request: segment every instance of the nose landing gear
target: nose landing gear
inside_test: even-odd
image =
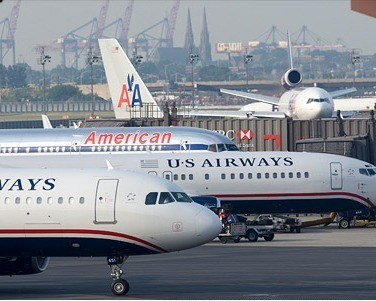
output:
[[[111,271],[111,276],[113,280],[111,287],[112,291],[115,295],[126,295],[128,292],[130,288],[129,283],[125,280],[121,278],[121,277],[123,273],[122,267],[128,257],[122,256],[110,256],[108,257],[107,258],[107,262],[110,267]]]

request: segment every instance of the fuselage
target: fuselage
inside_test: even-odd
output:
[[[25,155],[36,154],[40,153],[47,154],[56,154],[67,153],[71,154],[100,153],[115,153],[130,154],[146,152],[155,152],[159,153],[166,152],[217,152],[229,150],[234,151],[239,151],[233,141],[222,135],[216,132],[204,129],[189,127],[129,127],[127,128],[87,128],[69,129],[65,128],[59,129],[18,129],[0,130],[0,153],[17,153]]]
[[[204,207],[193,202],[189,199],[176,197],[185,195],[181,188],[173,183],[145,174],[120,170],[110,170],[94,168],[81,169],[77,168],[57,168],[37,169],[3,168],[3,174],[0,178],[0,257],[26,256],[89,256],[136,255],[160,253],[180,250],[197,246],[212,240],[219,233],[221,226],[216,215]],[[162,194],[171,196],[168,203],[161,203]]]
[[[70,156],[52,155],[46,156],[36,155],[32,161],[29,157],[3,154],[0,158],[0,165],[19,166],[106,166],[107,159],[114,167],[143,172],[161,177],[178,184],[190,195],[210,195],[217,196],[223,204],[231,204],[235,212],[242,213],[258,213],[320,212],[341,211],[376,206],[376,186],[375,167],[369,163],[348,157],[321,153],[279,152],[229,152],[215,153],[207,152],[186,154],[180,153],[147,154],[128,156],[114,153],[110,155]]]
[[[312,119],[329,118],[333,116],[334,110],[334,105],[332,96],[325,90],[321,88],[315,87],[310,87],[308,88],[298,88],[290,90],[284,93],[281,97],[279,103],[279,111],[285,113],[289,117],[296,119],[300,119],[307,120]]]

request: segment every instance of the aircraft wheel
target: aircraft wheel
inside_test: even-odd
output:
[[[340,220],[339,223],[339,227],[344,229],[349,228],[350,228],[350,222],[346,219],[344,218]]]
[[[270,234],[264,236],[265,241],[272,241],[274,238],[274,233],[270,233]]]
[[[239,243],[240,241],[240,237],[238,236],[239,237],[234,237],[233,241],[235,242],[233,243]]]
[[[225,237],[220,237],[220,241],[222,244],[226,244],[227,242],[227,238]]]
[[[126,280],[122,279],[118,279],[112,283],[112,292],[116,295],[126,295],[128,292],[130,288],[129,284]]]
[[[256,242],[258,239],[258,235],[256,231],[252,229],[248,231],[247,236],[248,240],[251,242]]]

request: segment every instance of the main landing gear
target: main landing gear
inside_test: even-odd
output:
[[[111,256],[107,257],[107,262],[110,267],[111,271],[111,276],[113,280],[111,287],[113,293],[118,296],[122,295],[126,295],[128,292],[130,287],[128,282],[125,280],[121,278],[121,277],[123,273],[122,267],[128,257],[126,256]]]

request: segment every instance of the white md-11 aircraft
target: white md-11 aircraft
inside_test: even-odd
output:
[[[119,128],[82,128],[72,129],[68,128],[50,129],[12,129],[0,130],[0,154],[21,154],[25,155],[38,154],[65,154],[63,153],[76,154],[111,153],[131,154],[147,152],[203,152],[240,151],[233,141],[223,135],[213,131],[199,128],[189,127],[123,127]]]
[[[107,257],[113,279],[112,290],[115,295],[125,295],[129,289],[129,284],[121,277],[123,272],[121,267],[128,256],[165,253],[194,247],[207,243],[216,237],[221,232],[221,224],[217,216],[210,210],[192,201],[181,188],[175,184],[160,178],[142,173],[110,169],[53,168],[49,169],[3,168],[0,180],[0,275],[20,275],[40,273],[46,270],[50,257]]]
[[[348,107],[344,107],[341,99],[333,99],[336,97],[355,92],[356,88],[350,88],[339,90],[329,92],[319,87],[301,87],[303,76],[293,65],[292,50],[289,32],[287,35],[287,44],[289,64],[289,68],[282,77],[281,82],[282,86],[288,91],[282,94],[280,98],[253,93],[226,89],[220,89],[220,92],[231,95],[248,99],[253,102],[243,107],[239,110],[227,111],[199,110],[192,110],[189,114],[193,116],[208,116],[248,118],[252,118],[256,117],[263,118],[281,118],[290,117],[296,119],[304,119],[306,120],[335,117],[337,110],[347,109],[354,107],[350,111],[356,110],[356,102]]]
[[[106,154],[92,154],[85,156],[70,155],[64,152],[65,156],[41,153],[28,156],[15,153],[4,153],[0,155],[0,166],[38,167],[101,166],[105,167],[105,158],[116,168],[133,170],[155,175],[176,183],[180,186],[190,195],[202,195],[215,196],[220,199],[222,204],[231,204],[235,213],[316,213],[344,211],[367,207],[374,207],[376,203],[376,167],[366,162],[356,159],[338,155],[319,153],[291,152],[202,152],[198,153],[148,153],[129,155],[124,155],[116,153]],[[30,160],[31,156],[35,159]]]

